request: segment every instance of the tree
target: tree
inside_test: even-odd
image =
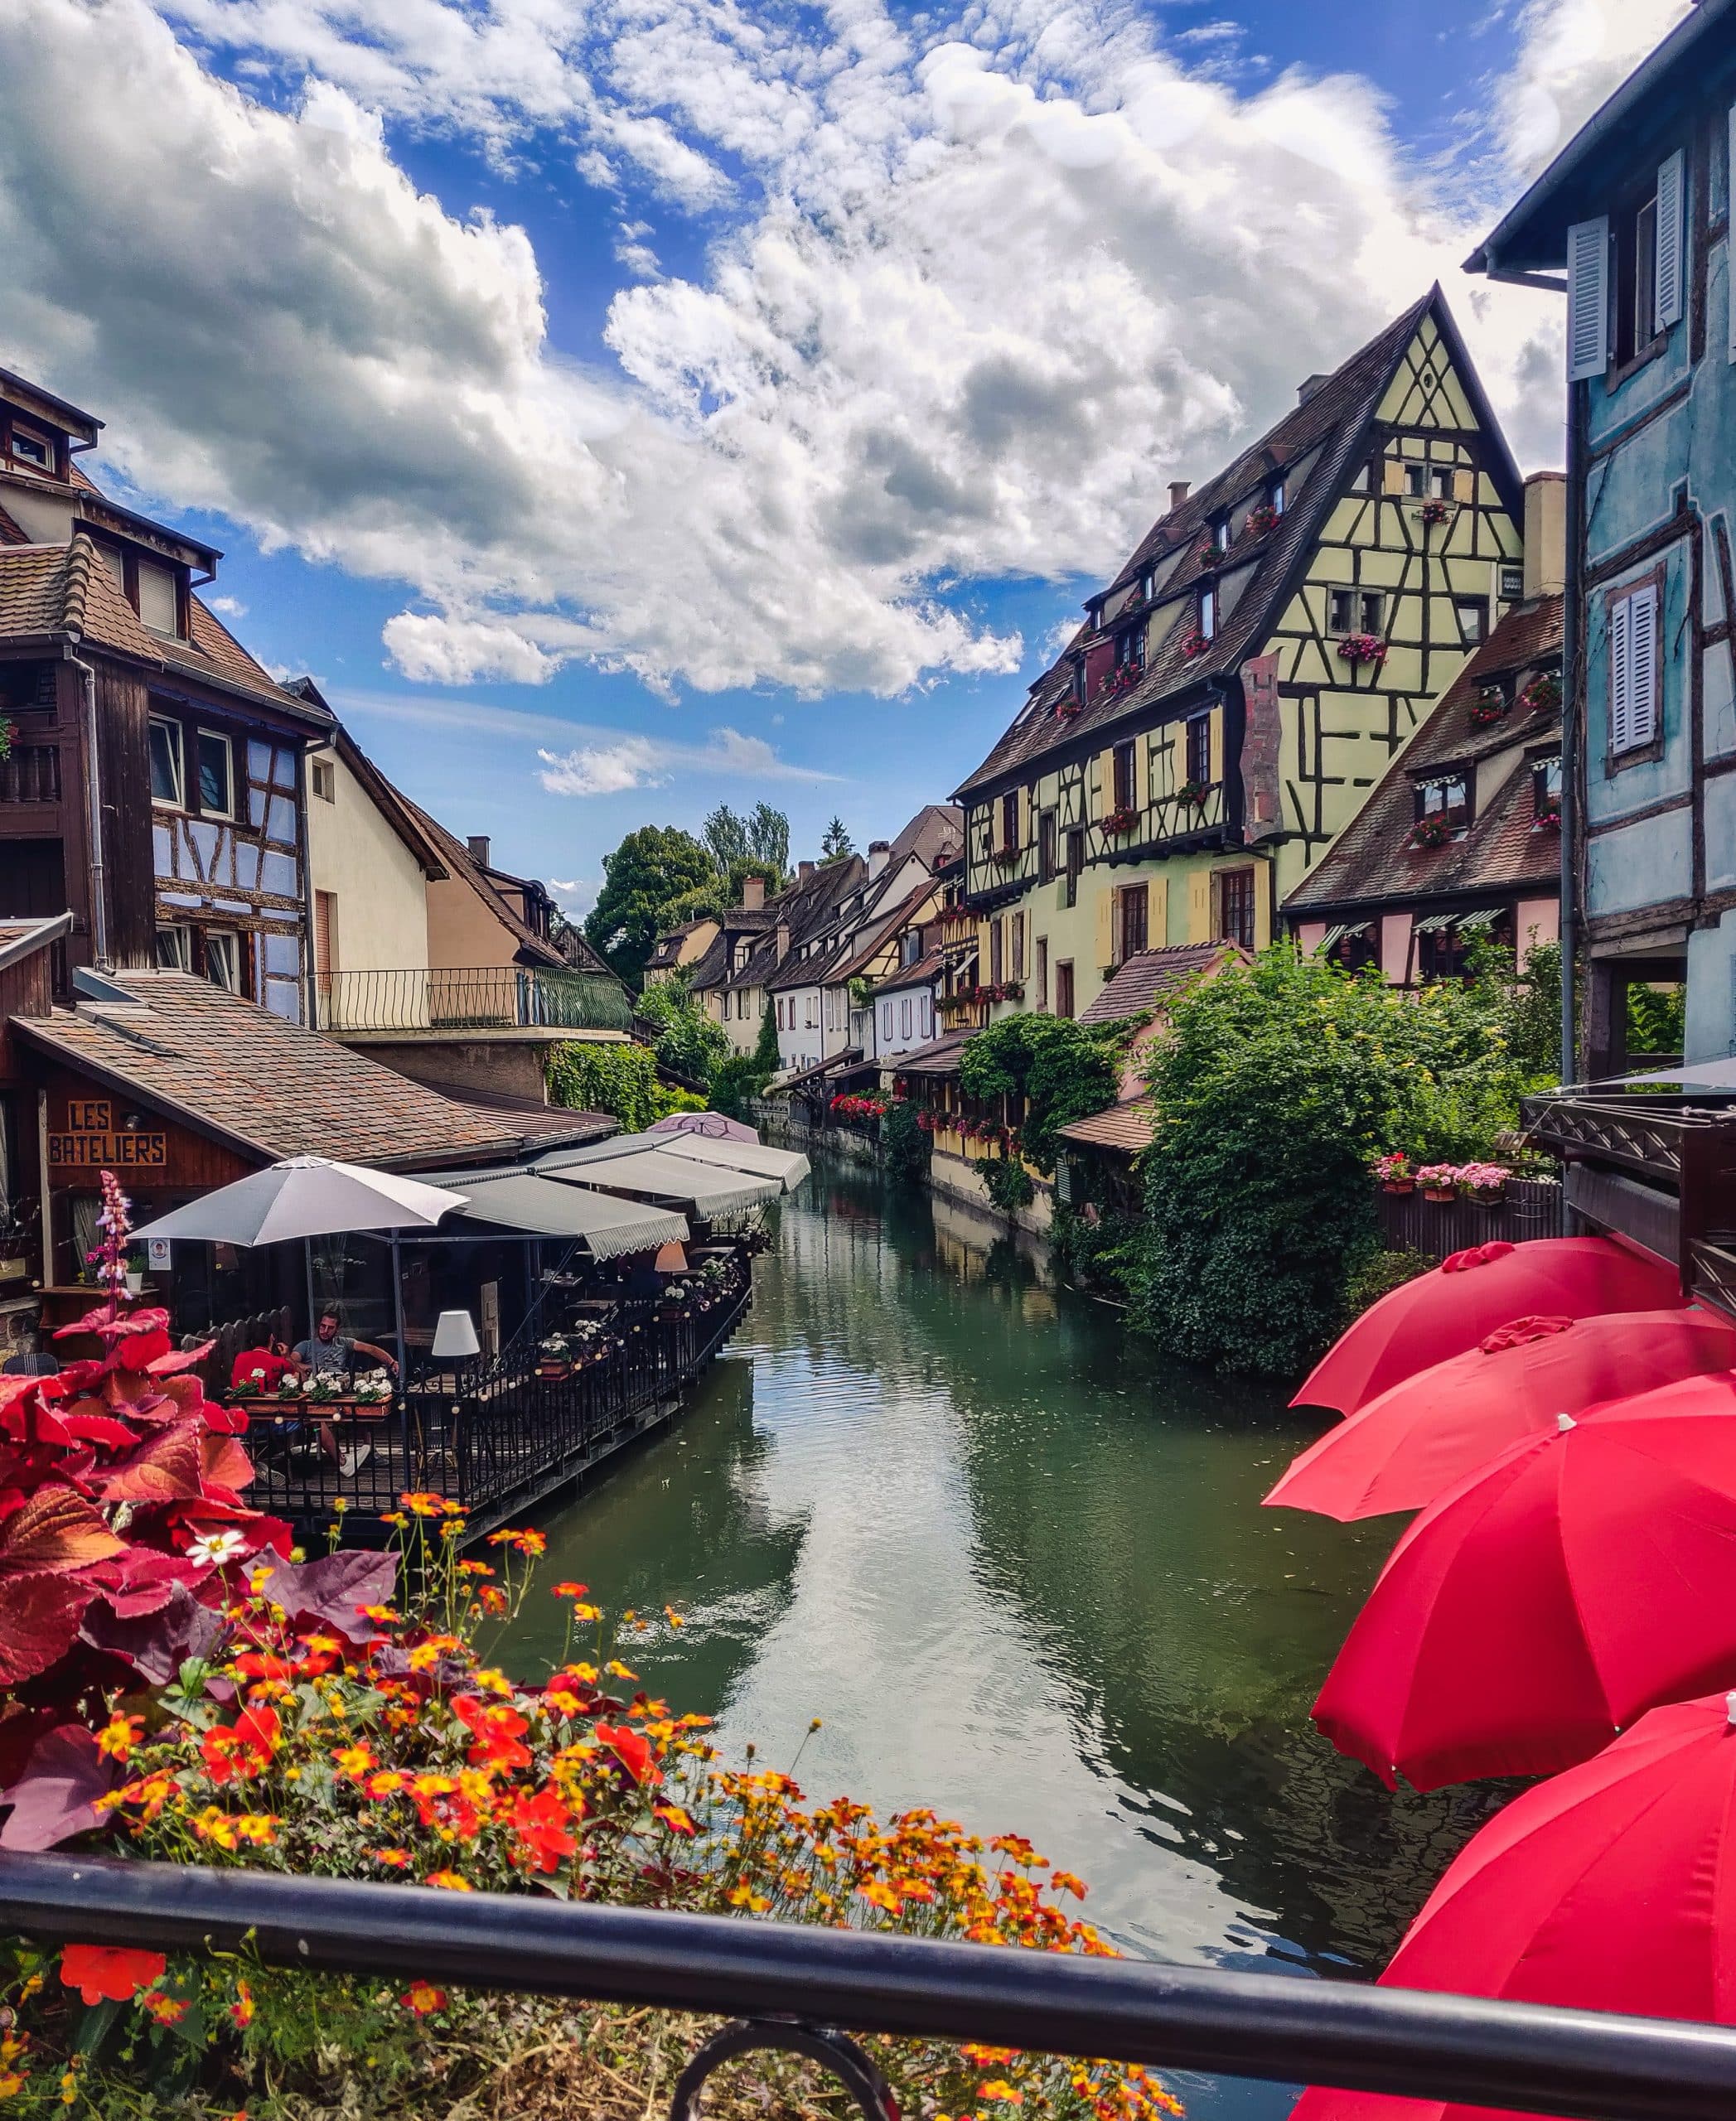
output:
[[[728,1040],[721,1026],[711,1020],[691,993],[690,973],[682,969],[670,978],[647,985],[639,1000],[639,1014],[660,1028],[652,1049],[660,1067],[705,1089],[710,1089],[717,1067],[729,1056]]]
[[[822,861],[829,862],[846,858],[856,852],[849,833],[840,818],[834,815],[827,826],[822,839],[820,851]]]
[[[745,879],[757,875],[765,881],[768,894],[779,887],[783,879],[772,864],[751,854],[733,861],[725,874],[715,876],[670,901],[665,911],[665,928],[708,916],[720,919],[728,911],[743,904]]]
[[[746,817],[736,813],[727,804],[721,804],[704,820],[702,835],[719,872],[735,878],[741,874],[766,874],[769,889],[777,889],[787,871],[790,829],[787,815],[762,801]],[[738,896],[729,903],[739,903]]]
[[[1038,1012],[1022,1012],[1000,1019],[971,1038],[960,1056],[960,1085],[965,1095],[983,1099],[1018,1094],[1027,1101],[1021,1138],[1024,1157],[1046,1174],[1054,1170],[1057,1128],[1115,1104],[1119,1084],[1119,1053],[1127,1036],[1124,1027],[1084,1027],[1076,1022]]]
[[[707,849],[681,829],[646,826],[629,833],[612,853],[603,857],[604,880],[596,905],[584,924],[585,937],[628,984],[636,988],[641,985],[646,962],[659,931],[671,925],[670,909],[685,893],[716,878],[716,867]]]
[[[756,804],[750,823],[748,853],[757,861],[766,863],[774,873],[776,883],[780,885],[789,872],[790,824],[787,814],[762,801]]]
[[[774,1012],[769,1007],[762,1012],[756,1046],[751,1055],[732,1055],[718,1064],[711,1080],[712,1108],[736,1118],[746,1119],[747,1100],[761,1096],[781,1065]]]

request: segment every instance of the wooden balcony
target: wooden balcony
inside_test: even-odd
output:
[[[0,804],[57,804],[61,799],[61,784],[59,746],[52,744],[16,744],[0,766]]]

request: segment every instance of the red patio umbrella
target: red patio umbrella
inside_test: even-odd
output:
[[[1648,1708],[1736,1680],[1736,1375],[1697,1376],[1589,1411],[1581,1422],[1520,1442],[1441,1496],[1406,1531],[1358,1617],[1314,1707],[1314,1721],[1340,1749],[1361,1760],[1392,1786],[1400,1771],[1421,1790],[1479,1776],[1550,1774],[1587,1758]]]
[[[1519,1319],[1497,1329],[1474,1350],[1412,1375],[1366,1404],[1296,1458],[1265,1501],[1346,1520],[1421,1508],[1519,1438],[1555,1428],[1556,1416],[1700,1374],[1736,1368],[1736,1328],[1714,1312],[1695,1306],[1660,1312],[1622,1312],[1578,1320],[1560,1317]]]
[[[1736,1697],[1721,1693],[1654,1709],[1594,1758],[1520,1795],[1474,1838],[1446,1872],[1383,1975],[1380,1985],[1714,2023],[1736,2023]],[[1434,2102],[1311,2089],[1293,2112],[1293,2121],[1480,2121],[1486,2111]]]
[[[1437,1268],[1392,1291],[1355,1321],[1313,1370],[1291,1404],[1328,1408],[1349,1414],[1414,1373],[1472,1350],[1497,1327],[1525,1316],[1593,1317],[1605,1312],[1670,1308],[1683,1302],[1676,1273],[1653,1256],[1611,1238],[1533,1239],[1517,1245],[1497,1242],[1454,1254]]]

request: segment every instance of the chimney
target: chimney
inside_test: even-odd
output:
[[[1298,404],[1306,404],[1331,378],[1329,374],[1318,373],[1309,376],[1298,386]]]
[[[883,839],[869,842],[868,851],[868,876],[871,882],[878,879],[885,871],[889,859],[890,843]]]
[[[798,884],[805,886],[811,881],[815,869],[815,862],[810,859],[804,859],[798,862]]]
[[[1188,498],[1191,490],[1191,480],[1172,481],[1169,485],[1169,505],[1171,511],[1179,508]]]
[[[781,964],[789,954],[791,941],[791,931],[787,922],[779,922],[775,931],[776,962]]]
[[[763,909],[766,896],[766,880],[762,875],[751,874],[745,877],[742,883],[742,909],[747,911],[757,911]]]
[[[474,862],[485,868],[490,865],[491,838],[489,835],[472,834],[468,837],[467,846],[469,855]]]
[[[1527,602],[1563,593],[1565,587],[1566,537],[1565,518],[1566,483],[1564,474],[1545,471],[1527,477],[1524,487],[1524,597]]]

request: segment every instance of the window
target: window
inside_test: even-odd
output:
[[[888,1001],[883,1003],[881,1011],[882,1024],[882,1036],[889,1041],[892,1036],[893,1004]]]
[[[1060,1017],[1071,1019],[1075,1015],[1075,995],[1074,968],[1071,961],[1057,962],[1055,969],[1055,1013]]]
[[[192,960],[191,930],[183,925],[157,926],[156,932],[156,963],[159,969],[191,973]]]
[[[805,995],[805,1028],[811,1030],[818,1027],[816,1003],[818,995],[811,990]]]
[[[1408,498],[1425,499],[1429,493],[1429,468],[1424,462],[1411,461],[1404,464],[1405,491]]]
[[[1453,471],[1449,466],[1431,466],[1428,473],[1429,498],[1451,502],[1454,497]]]
[[[1048,944],[1047,937],[1038,937],[1035,945],[1035,985],[1034,1006],[1039,1009],[1047,1009],[1048,998]]]
[[[921,954],[921,931],[913,930],[906,933],[900,940],[900,964],[907,966],[915,964]]]
[[[1189,784],[1202,789],[1211,783],[1211,731],[1209,713],[1201,713],[1189,717],[1185,726],[1185,780]]]
[[[1003,920],[997,916],[989,922],[989,984],[999,987],[1003,979]]]
[[[1278,516],[1282,517],[1285,511],[1287,503],[1286,486],[1284,479],[1279,478],[1273,481],[1268,489],[1268,503]]]
[[[234,993],[241,993],[241,954],[239,937],[232,931],[206,930],[203,936],[205,974],[211,983]]]
[[[1220,517],[1211,525],[1211,542],[1214,551],[1220,553],[1228,552],[1231,541],[1231,529],[1228,517]]]
[[[901,1010],[901,1036],[908,1041],[912,1034],[912,1003],[910,998],[907,998],[902,1000]]]
[[[1469,646],[1479,645],[1487,637],[1488,630],[1488,611],[1487,600],[1480,597],[1462,598],[1455,599],[1455,607],[1462,643]]]
[[[1014,790],[1003,795],[1000,804],[1001,850],[1006,852],[1017,852],[1019,843],[1019,793]]]
[[[1135,805],[1134,781],[1134,743],[1129,740],[1115,745],[1112,752],[1112,808],[1118,812],[1132,810]]]
[[[933,998],[931,993],[924,991],[921,997],[920,1007],[920,1036],[926,1041],[932,1037],[933,1026]]]
[[[138,558],[133,562],[133,601],[143,625],[154,632],[169,637],[179,637],[182,631],[181,588],[179,576],[174,568]]]
[[[1379,635],[1384,631],[1385,600],[1383,593],[1349,586],[1332,588],[1329,594],[1328,631],[1335,635]]]
[[[1651,344],[1656,331],[1658,217],[1656,192],[1636,206],[1614,218],[1614,359],[1618,365],[1632,360]]]
[[[1071,691],[1075,704],[1084,705],[1086,698],[1086,675],[1084,659],[1074,661],[1071,670]]]
[[[334,761],[317,760],[312,765],[312,793],[316,798],[329,804],[336,804],[336,772]]]
[[[46,473],[52,469],[53,456],[51,445],[44,438],[14,425],[11,435],[11,452],[16,459]]]
[[[1143,883],[1123,888],[1118,894],[1118,964],[1145,950],[1148,945],[1148,887]]]
[[[316,890],[314,896],[314,963],[317,974],[325,979],[338,969],[338,919],[336,895],[330,891]]]
[[[1015,981],[1022,982],[1024,977],[1025,937],[1025,915],[1022,911],[1013,914],[1010,920],[1008,977]]]
[[[1220,938],[1251,952],[1255,947],[1255,873],[1252,867],[1219,872],[1214,879],[1218,905],[1217,931]]]
[[[1534,821],[1540,823],[1559,819],[1563,782],[1561,758],[1556,755],[1535,762],[1532,770]]]
[[[1470,819],[1469,783],[1464,774],[1433,779],[1419,785],[1415,792],[1415,814],[1419,823],[1443,818],[1456,835],[1468,828]]]
[[[1201,590],[1198,605],[1198,631],[1203,640],[1211,640],[1216,636],[1218,620],[1218,599],[1216,591],[1210,587]]]
[[[1057,868],[1057,824],[1056,813],[1052,809],[1041,814],[1038,825],[1039,882],[1045,884],[1054,879]]]
[[[1069,829],[1065,838],[1065,876],[1062,898],[1064,905],[1070,907],[1076,903],[1078,881],[1082,872],[1085,862],[1084,833],[1080,829]]]
[[[179,808],[184,807],[183,734],[180,723],[152,717],[148,723],[148,737],[152,802]]]
[[[1610,712],[1608,747],[1612,758],[1643,750],[1652,744],[1659,732],[1661,666],[1658,654],[1658,583],[1654,578],[1612,597],[1609,605]]]
[[[199,809],[206,814],[229,817],[234,814],[231,748],[228,737],[201,728],[196,735]]]
[[[1135,623],[1120,632],[1116,640],[1115,659],[1117,669],[1142,670],[1144,664],[1145,630],[1144,624]]]
[[[1517,602],[1522,599],[1524,593],[1524,572],[1521,565],[1503,565],[1500,570],[1500,597],[1504,602]]]

